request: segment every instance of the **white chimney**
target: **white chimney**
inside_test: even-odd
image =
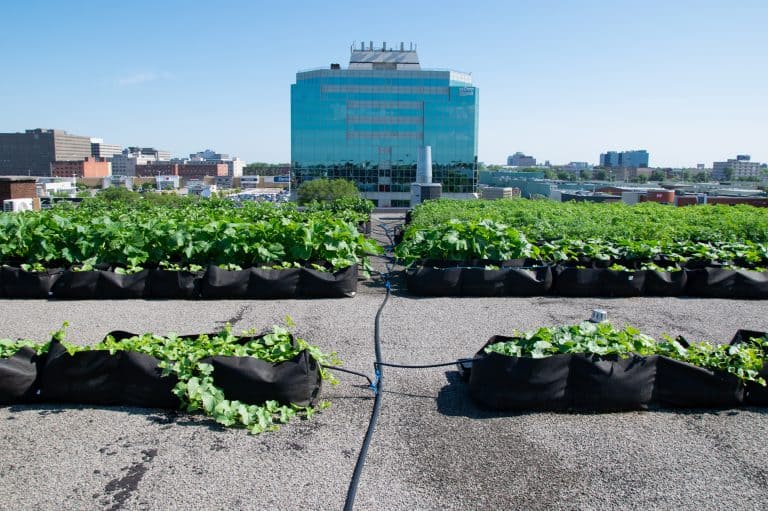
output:
[[[417,161],[416,182],[422,184],[428,184],[432,183],[432,167],[431,146],[421,146],[418,148]]]

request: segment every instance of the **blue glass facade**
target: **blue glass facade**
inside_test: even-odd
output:
[[[443,193],[473,193],[476,189],[478,91],[468,74],[451,71],[438,71],[415,69],[393,69],[388,69],[325,69],[297,73],[296,83],[291,85],[291,159],[295,185],[319,177],[352,179],[367,197],[378,199],[381,205],[387,205],[388,200],[407,199],[411,183],[415,181],[418,147],[427,145],[432,147],[433,181],[443,183]]]
[[[609,151],[600,155],[600,167],[606,167],[642,168],[647,168],[649,164],[649,153],[645,150],[634,150],[632,151],[625,151],[619,152],[613,151]]]

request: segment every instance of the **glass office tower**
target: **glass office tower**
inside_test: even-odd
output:
[[[345,178],[355,181],[362,193],[382,206],[404,206],[409,203],[410,183],[415,182],[417,154],[419,146],[431,146],[434,182],[442,183],[444,197],[470,197],[476,190],[478,91],[473,85],[469,74],[450,70],[422,70],[414,48],[387,49],[386,44],[377,49],[371,44],[351,48],[351,57],[347,70],[334,63],[329,68],[296,73],[296,83],[291,85],[291,156],[294,185],[316,178]]]

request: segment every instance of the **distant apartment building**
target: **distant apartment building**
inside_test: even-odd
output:
[[[618,151],[609,151],[600,155],[600,167],[612,168],[616,167],[623,168],[647,168],[649,165],[649,154],[646,150]]]
[[[111,163],[101,158],[95,158],[89,156],[82,160],[58,161],[51,163],[50,170],[51,177],[74,177],[83,178],[106,177],[111,175]]]
[[[63,130],[47,129],[31,129],[21,133],[6,133],[0,134],[0,175],[50,176],[51,164],[56,161],[68,161],[81,160],[92,155],[90,137],[72,135]]]
[[[508,155],[507,162],[507,166],[525,167],[532,166],[536,166],[536,159],[532,156],[528,156],[521,152],[517,152],[509,157]]]
[[[762,175],[761,163],[751,161],[750,155],[737,155],[736,159],[729,159],[725,162],[713,162],[712,177],[717,180],[739,179],[750,178],[756,178]]]
[[[122,148],[120,145],[112,144],[105,144],[101,138],[90,138],[91,146],[91,155],[96,158],[102,158],[109,161],[116,155],[122,153]]]

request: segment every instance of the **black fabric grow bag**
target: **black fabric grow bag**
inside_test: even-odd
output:
[[[283,404],[294,403],[301,406],[314,405],[319,395],[321,386],[321,379],[318,363],[309,355],[308,350],[304,350],[291,360],[277,363],[271,363],[251,357],[217,356],[206,358],[201,361],[210,364],[214,367],[213,376],[214,384],[222,389],[227,399],[240,401],[251,404],[261,404],[268,400],[275,400]]]
[[[768,406],[768,387],[749,381],[745,383],[745,389],[744,404],[750,406]],[[759,331],[743,330],[739,329],[736,333],[730,343],[731,345],[743,343],[747,343],[752,338],[758,338],[765,337],[768,333]],[[768,381],[768,365],[765,365],[759,372],[759,376]]]
[[[460,296],[462,285],[462,268],[458,267],[449,267],[443,268],[428,266],[419,266],[406,271],[406,281],[409,292],[416,295],[425,296]]]
[[[676,271],[667,271],[645,270],[645,278],[643,294],[647,296],[678,296],[684,294],[685,288],[687,281],[687,274],[684,270]]]
[[[578,268],[563,266],[556,266],[553,285],[553,293],[557,295],[576,297],[593,297],[597,296],[612,297],[642,296],[645,280],[645,271],[624,271],[610,270],[606,268]]]
[[[80,300],[96,298],[100,274],[100,270],[86,271],[72,271],[70,270],[65,272],[52,288],[52,296],[59,299],[75,299]]]
[[[586,354],[572,354],[568,387],[572,406],[577,409],[602,411],[646,409],[653,397],[654,382],[656,375],[656,356],[647,357],[632,355],[627,358],[621,358],[617,356],[608,356],[604,357]]]
[[[144,270],[130,274],[118,274],[113,271],[97,269],[90,271],[77,271],[67,270],[52,288],[52,296],[58,299],[135,299],[144,298],[147,280],[150,274],[150,270]]]
[[[110,271],[102,271],[98,284],[97,293],[97,298],[114,299],[134,299],[143,298],[145,294],[146,284],[151,270],[144,270],[130,274],[120,274]]]
[[[298,268],[280,269],[273,269],[251,268],[248,275],[248,285],[246,289],[246,297],[250,298],[265,299],[294,298],[298,297],[302,270]]]
[[[248,298],[262,299],[273,298],[294,298],[298,296],[301,269],[297,268],[281,269],[272,269],[252,268],[232,271],[222,269],[214,265],[210,265],[201,281],[201,296],[206,299],[225,299]]]
[[[302,268],[301,273],[299,289],[301,296],[313,298],[333,298],[354,297],[357,291],[358,265],[352,265],[348,267],[332,273],[319,271],[312,268]]]
[[[178,398],[171,392],[178,380],[173,376],[161,377],[161,370],[158,366],[159,360],[145,354],[122,351],[112,354],[104,350],[78,352],[71,356],[59,342],[53,340],[41,371],[40,384],[40,399],[46,401],[106,405],[117,405],[168,408],[179,408]]]
[[[19,403],[28,403],[35,401],[36,388],[35,384],[38,373],[37,367],[38,357],[32,348],[23,347],[10,358],[0,359],[0,405]]]
[[[217,299],[228,298],[230,299],[246,297],[250,278],[248,269],[240,270],[225,270],[213,265],[209,265],[201,281],[201,294],[202,298],[211,299]]]
[[[204,358],[200,361],[214,366],[213,376],[215,385],[223,390],[226,398],[252,404],[260,404],[268,400],[275,400],[285,404],[293,403],[303,406],[314,405],[320,393],[321,383],[320,369],[316,360],[310,356],[308,350],[304,350],[291,360],[277,363],[271,363],[253,357],[217,356]],[[104,338],[111,337],[118,341],[136,336],[137,334],[124,331],[112,331]],[[265,334],[250,336],[237,336],[237,343],[244,344],[264,336]],[[215,336],[217,333],[178,335],[179,338],[193,342],[201,335]],[[297,346],[292,336],[292,345]]]
[[[145,292],[145,296],[149,298],[168,299],[192,299],[199,298],[200,294],[200,283],[202,276],[202,272],[181,271],[158,269],[154,269],[150,271],[147,281],[147,286]]]
[[[552,283],[552,274],[549,266],[539,266],[530,268],[502,267],[500,269],[464,268],[460,279],[461,285],[461,295],[468,296],[540,296],[546,294]]]
[[[471,296],[503,296],[508,294],[507,278],[511,268],[491,269],[487,270],[483,268],[463,268],[461,274],[460,281],[461,285],[459,290],[458,295]]]
[[[564,410],[569,405],[567,388],[571,355],[565,354],[536,359],[528,357],[512,357],[495,353],[486,354],[483,347],[474,357],[470,377],[470,394],[475,401],[486,407],[502,410]],[[492,336],[485,345],[508,341],[513,338],[502,336]]]
[[[693,296],[720,298],[739,298],[762,299],[768,298],[768,272],[758,272],[746,270],[735,270],[711,267],[696,269],[686,269],[687,277],[686,294]]]
[[[676,407],[699,408],[730,408],[739,406],[743,402],[744,394],[744,386],[741,380],[734,375],[720,371],[715,371],[663,356],[657,356],[657,371],[653,399],[662,405]]]
[[[62,273],[62,268],[52,269],[42,272],[28,272],[16,267],[4,266],[0,268],[0,282],[3,288],[3,296],[7,298],[48,298],[50,290]]]

